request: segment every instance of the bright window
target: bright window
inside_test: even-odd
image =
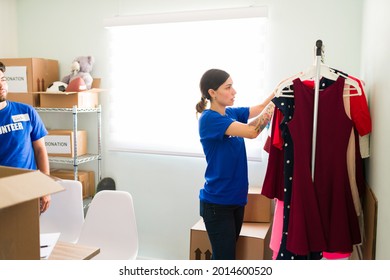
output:
[[[203,156],[198,131],[198,121],[196,117],[195,105],[200,99],[199,81],[203,73],[210,68],[219,68],[228,72],[232,78],[237,92],[235,106],[254,106],[266,96],[265,85],[267,74],[267,18],[262,17],[244,18],[151,24],[142,24],[112,27],[109,29],[111,37],[110,51],[112,80],[109,114],[109,149],[125,151],[192,156]],[[249,160],[261,160],[262,142],[260,138],[247,141],[247,152]]]

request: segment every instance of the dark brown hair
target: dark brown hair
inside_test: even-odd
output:
[[[209,93],[209,89],[217,90],[229,77],[230,75],[226,72],[222,70],[218,69],[210,69],[205,72],[201,78],[200,83],[201,99],[196,105],[196,109],[197,113],[202,113],[205,109],[207,104],[207,100],[211,101],[211,97]]]
[[[0,61],[0,71],[2,71],[4,73],[6,70],[6,68],[4,64]]]

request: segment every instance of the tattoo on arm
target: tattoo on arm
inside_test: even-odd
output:
[[[259,133],[265,128],[270,121],[272,117],[274,110],[274,105],[272,102],[267,105],[267,106],[262,112],[256,119],[249,123],[250,126],[254,126],[256,131]]]

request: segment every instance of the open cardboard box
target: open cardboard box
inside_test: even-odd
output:
[[[40,95],[40,107],[47,108],[73,108],[73,106],[77,106],[79,108],[95,108],[99,106],[99,101],[98,94],[104,90],[99,88],[101,79],[99,78],[93,78],[92,88],[88,90],[77,92],[38,92]]]
[[[40,260],[40,241],[39,218],[40,214],[39,207],[39,198],[43,196],[58,192],[65,189],[52,178],[36,170],[30,170],[0,166],[0,259],[7,260]]]
[[[271,260],[272,256],[272,252],[269,246],[272,223],[266,223],[244,222],[240,234],[240,236],[237,242],[236,257],[237,260]],[[190,251],[189,260],[210,260],[212,252],[211,246],[203,220],[202,218],[190,229]]]

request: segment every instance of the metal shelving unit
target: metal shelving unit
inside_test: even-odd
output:
[[[73,117],[73,130],[74,154],[73,158],[59,157],[49,157],[49,163],[56,163],[73,165],[74,171],[74,177],[76,181],[78,177],[78,169],[79,165],[88,162],[98,160],[98,168],[97,173],[99,182],[102,178],[101,171],[102,149],[101,148],[101,104],[96,108],[78,108],[77,106],[73,106],[73,108],[47,108],[35,107],[35,111],[43,113],[72,113]],[[96,113],[97,115],[98,149],[97,154],[88,154],[80,156],[77,156],[77,142],[78,120],[78,113]]]

